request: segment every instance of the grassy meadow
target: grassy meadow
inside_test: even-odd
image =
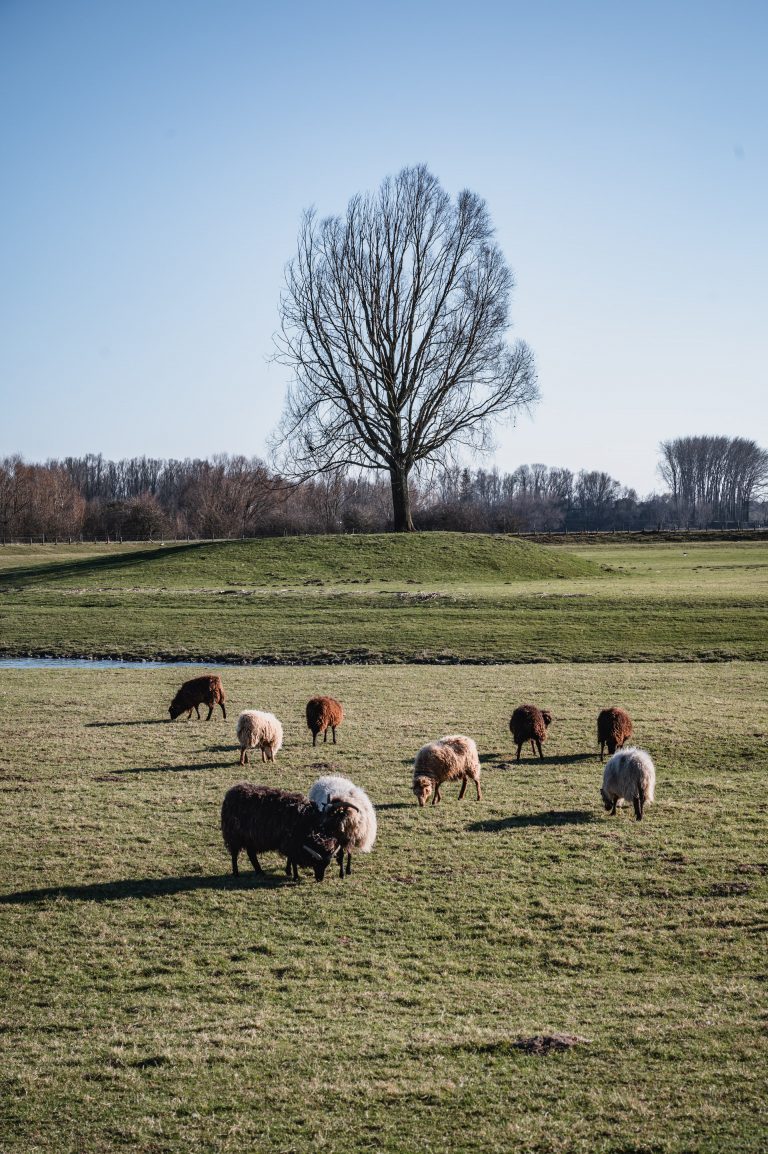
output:
[[[482,546],[482,564],[450,557],[436,534],[433,556],[336,556],[323,542],[315,565],[301,541],[285,569],[242,544],[237,578],[225,549],[185,554],[185,572],[148,550],[61,550],[59,556],[0,552],[0,646],[35,650],[34,628],[49,630],[37,652],[115,652],[129,635],[146,643],[145,656],[188,645],[252,657],[282,620],[280,654],[294,661],[343,656],[338,632],[372,648],[368,630],[380,629],[388,664],[233,666],[221,670],[229,697],[227,720],[168,722],[166,706],[191,667],[103,670],[3,669],[0,694],[0,1147],[4,1154],[186,1154],[352,1152],[511,1151],[658,1154],[765,1150],[768,931],[768,669],[764,623],[768,546],[559,546],[551,554]],[[352,877],[286,881],[279,858],[265,854],[266,876],[233,878],[218,826],[222,795],[241,777],[301,790],[330,768],[364,785],[377,805],[380,832],[373,854],[354,858]],[[600,805],[595,717],[612,702],[625,706],[635,720],[635,739],[657,762],[657,798],[640,824],[626,808],[611,819]],[[423,741],[453,730],[473,735],[481,753],[484,798],[447,786],[442,805],[419,810],[409,789],[412,757]],[[274,766],[237,766],[236,713],[249,706],[273,710],[285,725],[285,743]],[[531,699],[555,714],[541,763],[528,754],[516,765],[507,724],[513,706]],[[338,744],[313,747],[302,716],[307,698],[321,691],[340,697],[347,709]],[[468,656],[485,648],[507,664],[416,664],[433,649]],[[561,1052],[528,1053],[530,1038],[567,1034],[575,1043]],[[560,598],[545,629],[534,631],[536,604]],[[501,650],[527,630],[530,657]],[[319,636],[304,635],[293,617],[303,611]],[[176,612],[160,613],[164,598],[180,598]],[[425,596],[400,605],[399,592]]]
[[[444,661],[479,662],[768,660],[768,542],[577,546],[538,546],[509,537],[440,533],[384,537],[292,538],[146,548],[126,546],[0,547],[0,653],[314,663]]]

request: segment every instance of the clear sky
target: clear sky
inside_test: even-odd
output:
[[[678,435],[709,433],[749,436],[768,448],[768,14],[766,0],[501,0],[397,2],[195,0],[0,0],[0,456],[19,451],[29,461],[100,451],[107,456],[209,456],[218,451],[262,456],[282,407],[287,370],[269,362],[285,263],[293,256],[302,209],[342,214],[349,198],[409,164],[425,162],[452,195],[466,186],[485,198],[516,282],[511,333],[528,341],[536,355],[542,399],[533,417],[501,431],[495,461],[506,472],[525,462],[604,470],[644,494],[657,487],[657,442]]]

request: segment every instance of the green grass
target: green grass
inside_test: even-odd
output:
[[[0,551],[0,651],[9,654],[108,655],[303,662],[454,662],[768,660],[768,542],[540,547],[511,538],[456,534],[418,534],[393,537],[294,538],[147,549],[131,547],[6,547]]]
[[[228,669],[224,673],[232,716],[205,722],[165,722],[167,704],[186,670],[4,671],[0,694],[4,731],[0,752],[0,1127],[4,1154],[303,1152],[553,1151],[673,1154],[765,1150],[766,1016],[768,665],[735,661],[727,664]],[[250,766],[249,777],[303,790],[329,765],[365,785],[379,808],[380,832],[374,854],[354,860],[352,878],[286,883],[278,858],[266,856],[267,879],[232,878],[217,824],[221,796],[241,776],[233,738],[236,712],[251,706],[273,709],[284,721],[287,739],[274,767]],[[657,801],[638,825],[627,810],[610,819],[599,806],[594,720],[600,707],[624,704],[635,718],[636,738],[657,760]],[[474,735],[481,751],[485,798],[458,802],[452,786],[440,806],[419,811],[409,790],[411,758],[422,741],[456,729]],[[514,704],[534,699],[555,713],[543,761],[513,762],[507,722]],[[348,711],[337,745],[313,749],[301,713],[308,697],[319,690],[340,696]],[[517,1039],[556,1030],[589,1039],[566,1052],[537,1058],[514,1049]]]

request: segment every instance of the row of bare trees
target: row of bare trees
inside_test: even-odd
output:
[[[113,461],[93,454],[33,465],[16,456],[0,461],[0,537],[4,540],[30,538],[65,539],[79,536],[133,540],[256,536],[295,533],[366,532],[391,530],[394,524],[391,485],[380,473],[327,472],[301,484],[292,483],[255,458],[221,455],[208,460],[135,458]],[[765,489],[758,476],[749,489],[749,507],[744,495],[750,478],[740,480],[735,503],[682,504],[680,472],[670,493],[642,498],[604,472],[566,469],[532,463],[508,472],[450,466],[410,478],[410,505],[418,528],[500,532],[623,529],[711,523],[714,510],[719,520],[746,523],[748,509],[760,518],[766,510],[754,501]],[[750,477],[760,474],[753,453]]]
[[[670,490],[674,509],[680,519],[695,523],[749,521],[752,503],[763,494],[768,483],[768,451],[759,447],[755,441],[739,437],[713,436],[688,436],[662,442],[659,472]]]

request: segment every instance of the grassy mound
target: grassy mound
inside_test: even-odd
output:
[[[3,584],[7,582],[17,587],[54,581],[81,586],[199,588],[406,581],[428,584],[524,581],[596,576],[600,569],[589,560],[511,537],[456,533],[421,533],[404,535],[311,536],[187,544],[142,548],[115,546],[106,552],[78,554],[78,546],[57,549],[52,560],[42,550],[33,555],[34,564],[18,565],[19,556],[9,557]]]

